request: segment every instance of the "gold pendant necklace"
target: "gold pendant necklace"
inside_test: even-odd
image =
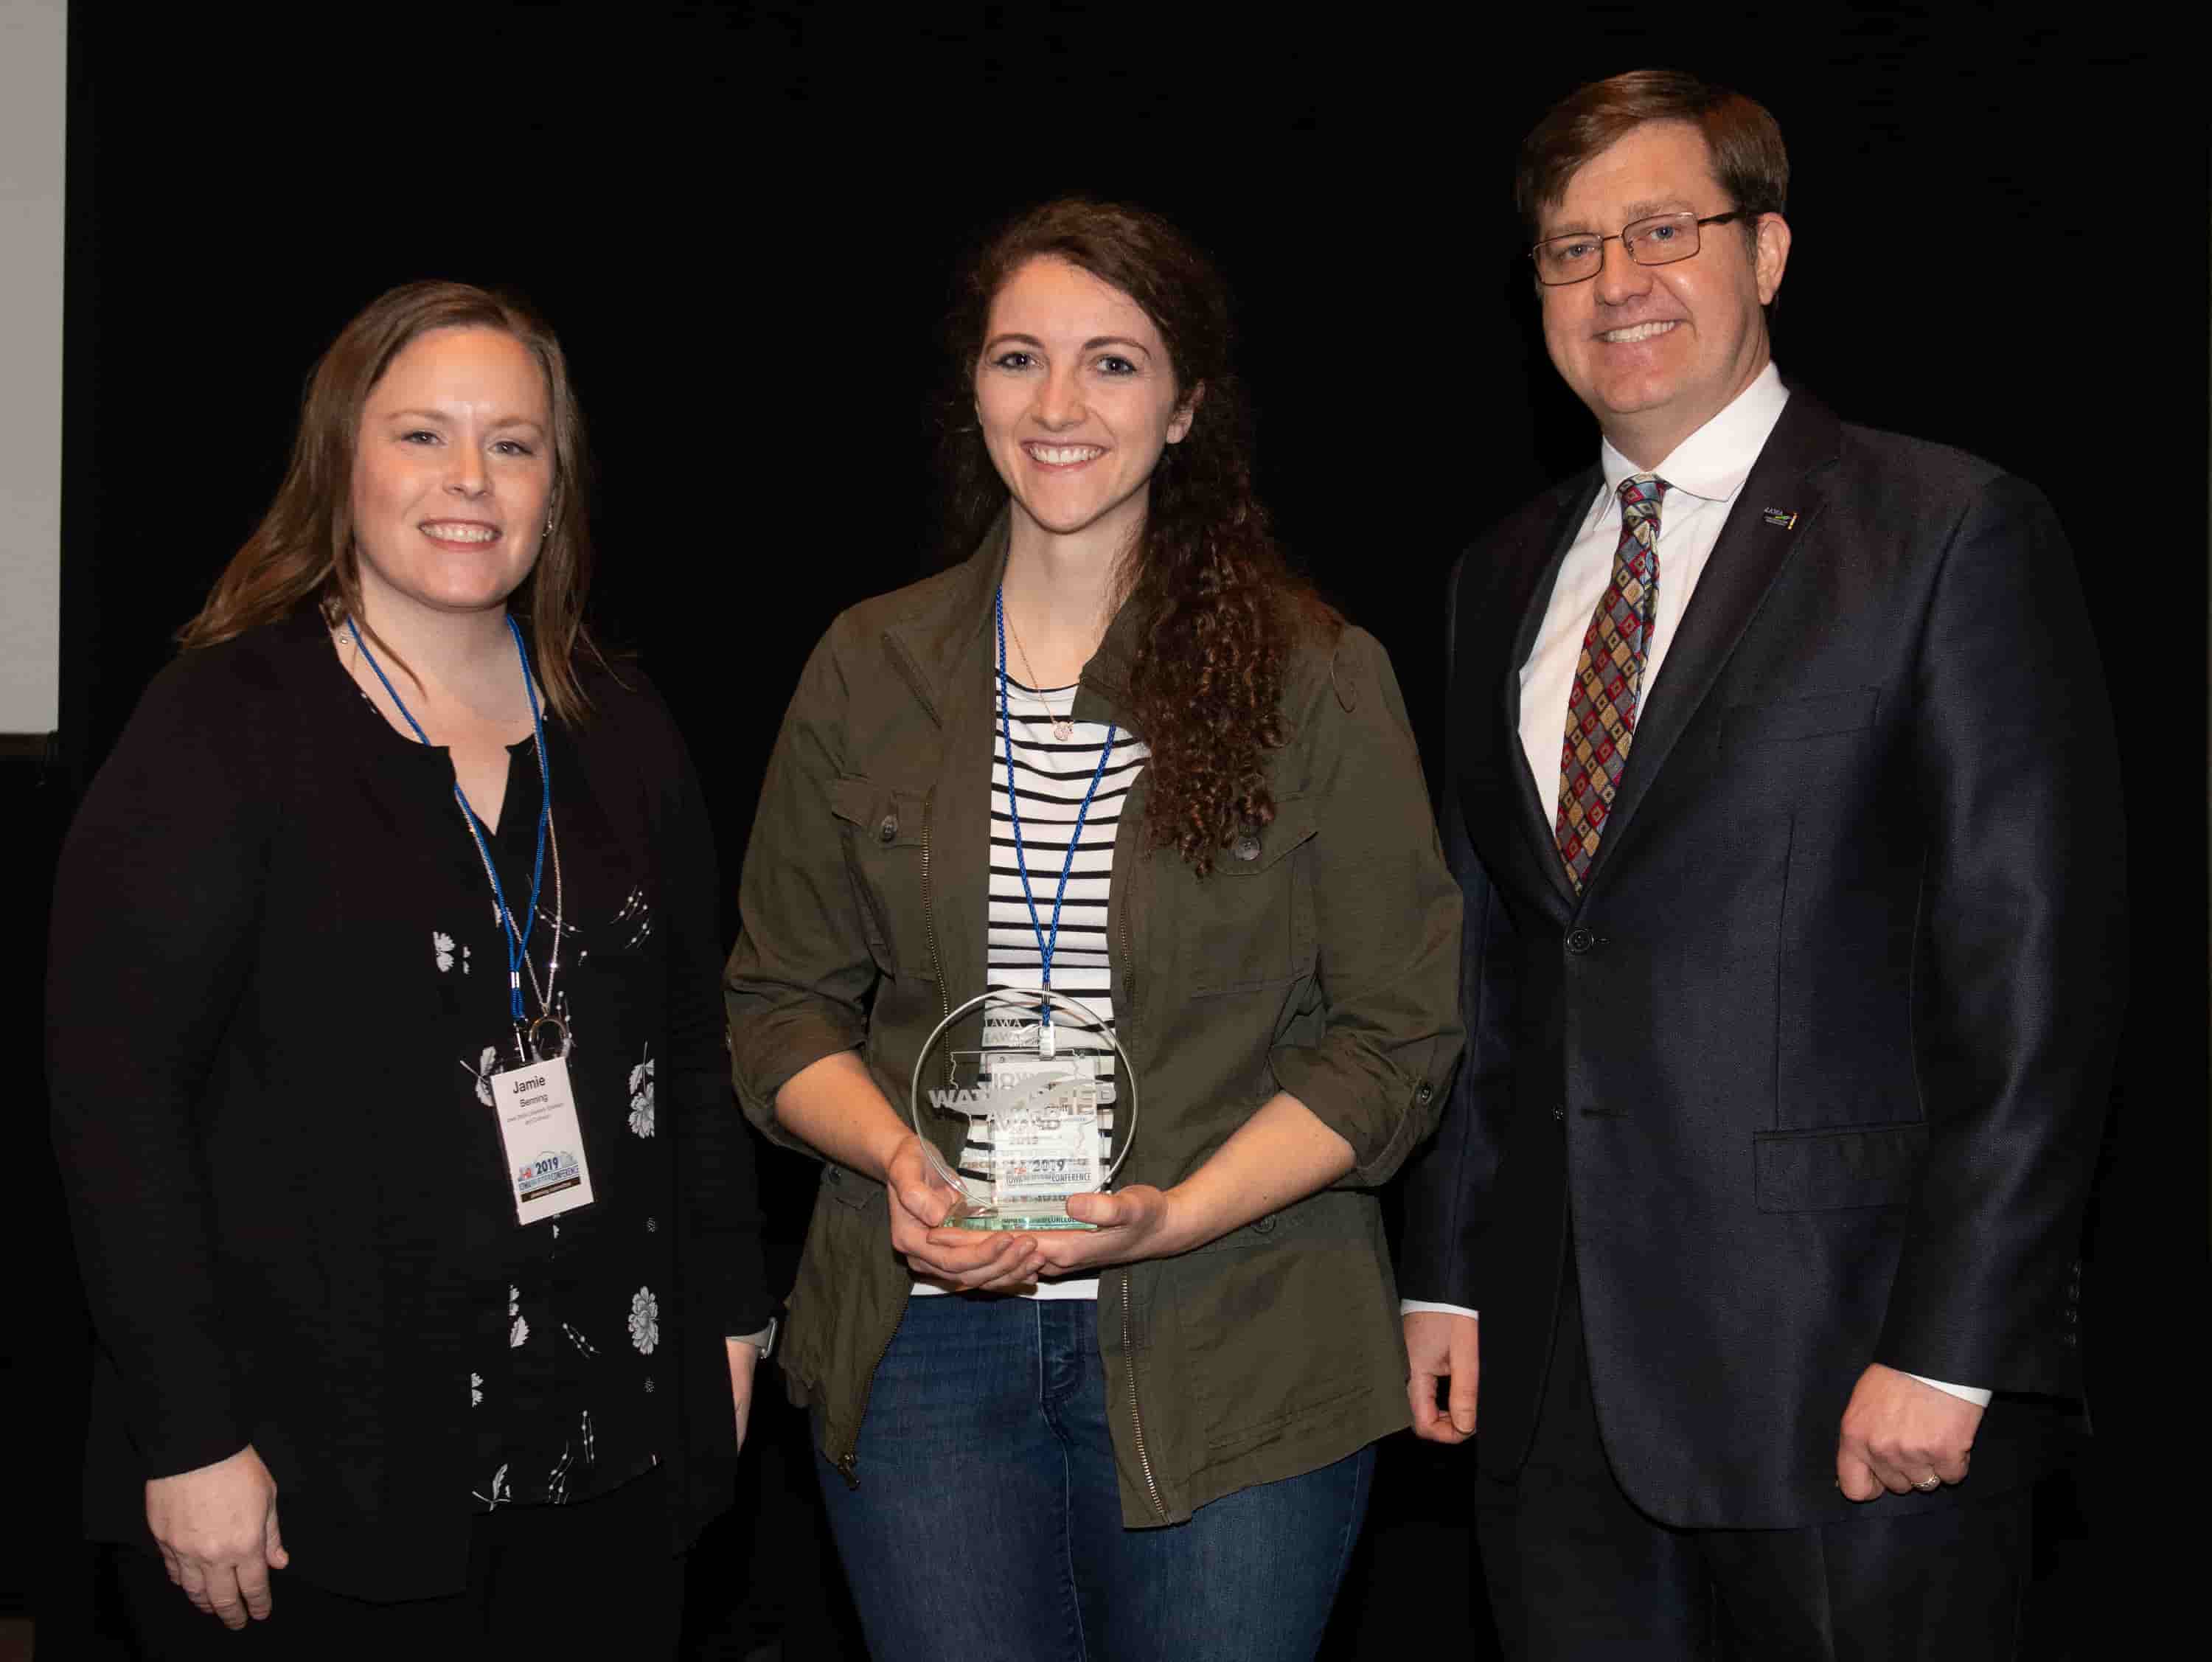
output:
[[[1042,705],[1042,688],[1009,612],[1006,617],[1007,624],[1021,658],[1034,697]],[[1054,714],[1047,704],[1046,711],[1051,719],[1051,729],[1055,740],[1063,743],[1072,742],[1076,735],[1072,718]]]

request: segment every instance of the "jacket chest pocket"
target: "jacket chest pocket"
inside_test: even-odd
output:
[[[1279,802],[1273,823],[1257,833],[1246,833],[1218,855],[1211,874],[1199,880],[1179,861],[1175,863],[1184,886],[1176,898],[1188,988],[1196,995],[1229,994],[1285,984],[1310,971],[1314,962],[1316,935],[1309,866],[1317,825],[1312,801],[1293,799]]]
[[[1729,708],[1722,731],[1724,748],[1778,744],[1862,733],[1875,724],[1881,690],[1865,686],[1840,692],[1814,695],[1770,703],[1740,704]]]
[[[927,853],[926,798],[922,793],[884,786],[861,777],[846,776],[832,782],[829,797],[844,842],[846,859],[867,942],[880,970],[895,975],[902,961],[921,966],[927,959],[923,867]]]

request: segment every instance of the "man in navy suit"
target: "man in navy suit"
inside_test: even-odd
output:
[[[1444,838],[1465,892],[1468,1056],[1439,1138],[1410,1178],[1402,1284],[1415,1430],[1433,1441],[1477,1440],[1480,1543],[1503,1638],[1515,1657],[1704,1657],[1724,1629],[1736,1656],[2008,1656],[2026,1571],[2027,1500],[2060,1400],[2078,1393],[2076,1240],[2107,1093],[2122,980],[2120,809],[2111,714],[2068,548],[2039,492],[1968,454],[1841,423],[1774,368],[1765,320],[1791,253],[1782,136],[1758,104],[1682,74],[1644,70],[1582,88],[1544,118],[1525,142],[1516,184],[1551,359],[1600,425],[1597,466],[1524,505],[1455,569]],[[1936,228],[1897,223],[1875,204],[1850,220],[1870,276],[1914,265]]]

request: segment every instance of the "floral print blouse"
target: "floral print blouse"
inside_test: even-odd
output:
[[[579,766],[563,764],[562,736],[547,728],[561,890],[549,852],[528,952],[542,985],[558,916],[560,964],[553,996],[571,1034],[568,1058],[595,1197],[590,1205],[526,1227],[517,1224],[502,1164],[486,1169],[470,1226],[488,1247],[476,1357],[465,1384],[477,1437],[467,1488],[475,1509],[577,1501],[607,1491],[659,1463],[651,1397],[673,1385],[661,1336],[661,1299],[667,1294],[672,1166],[665,1140],[656,1135],[654,1034],[662,1020],[663,977],[655,898],[587,791]],[[456,1111],[492,1117],[491,1075],[516,1062],[516,1045],[507,1003],[507,957],[488,887],[478,873],[483,903],[477,915],[435,920],[425,934],[425,970],[453,989],[470,1040],[452,1075]],[[505,805],[489,844],[507,903],[520,918],[528,905],[540,794],[535,749],[526,743],[514,750]],[[467,833],[455,808],[452,834],[466,847]],[[539,1013],[526,974],[526,1010]]]

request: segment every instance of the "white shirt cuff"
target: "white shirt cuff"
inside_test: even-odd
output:
[[[1452,1304],[1408,1299],[1401,1299],[1401,1316],[1419,1312],[1450,1313],[1474,1318],[1480,1318],[1476,1310]]]
[[[1958,1385],[1916,1374],[1907,1375],[1936,1389],[1978,1406],[1986,1408],[1992,1398],[1992,1389]]]

